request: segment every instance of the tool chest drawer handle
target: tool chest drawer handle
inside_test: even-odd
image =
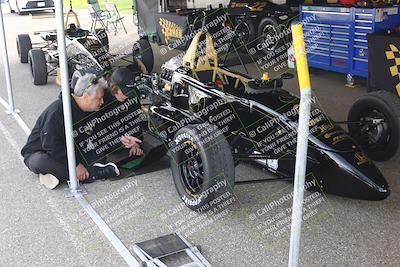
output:
[[[359,45],[354,45],[355,48],[366,49],[368,49],[368,47]]]
[[[335,15],[339,15],[348,16],[352,14],[345,12],[347,13],[343,12],[344,13],[338,12],[322,11],[301,11],[304,13],[320,14],[326,14]]]
[[[314,41],[314,43],[319,44],[326,45],[330,45],[330,43],[328,42]]]
[[[372,21],[368,20],[357,20],[356,18],[355,22],[362,23],[372,23]]]
[[[367,43],[367,40],[359,39],[355,39],[353,40],[359,42],[363,42]]]
[[[314,41],[314,39],[318,40],[319,39],[328,39],[331,37],[324,35],[318,36],[306,34],[303,36],[305,37],[305,41]]]
[[[329,35],[330,31],[328,30],[318,30],[318,32],[323,33],[328,33]],[[304,36],[309,35],[309,30],[305,30],[307,31],[304,31]],[[315,34],[315,33],[311,35],[313,36],[317,35]]]
[[[368,60],[367,59],[357,58],[354,57],[353,59],[356,61],[368,62]]]
[[[317,55],[328,57],[330,56],[328,55],[323,53],[313,52],[314,51],[309,51],[308,54]]]
[[[335,34],[348,35],[350,34],[347,32],[332,31],[331,31],[331,33]]]
[[[335,49],[330,49],[331,52],[335,52],[340,53],[348,54],[348,51],[339,50]]]
[[[366,36],[367,34],[368,33],[355,32],[355,36],[356,35]]]
[[[329,24],[325,24],[313,23],[307,23],[307,27],[308,25],[313,26],[319,26],[326,27],[330,27],[330,25]]]
[[[341,47],[348,48],[348,45],[342,44],[331,43],[332,46],[336,46]]]
[[[328,48],[318,47],[314,49],[320,50],[323,50],[327,51],[331,50]]]
[[[332,40],[348,41],[350,40],[347,38],[332,37],[331,37]]]
[[[346,59],[347,61],[348,57],[347,57],[335,55],[331,55],[331,57],[336,58],[342,59]]]
[[[350,27],[351,26],[339,25],[331,25],[332,27],[337,28],[349,29]]]
[[[372,27],[362,26],[355,26],[355,28],[359,29],[363,29],[372,30]]]
[[[372,14],[360,13],[355,13],[356,16],[363,16],[372,17],[373,15]]]

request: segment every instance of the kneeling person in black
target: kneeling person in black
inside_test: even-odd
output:
[[[122,126],[124,124],[124,131],[121,131],[121,135],[120,140],[123,147],[129,150],[127,154],[129,157],[142,156],[144,153],[140,145],[143,139],[143,123],[144,115],[141,110],[140,100],[140,96],[135,86],[135,79],[139,74],[127,68],[123,67],[114,71],[111,75],[107,77],[108,86],[108,90],[106,90],[104,97],[105,105],[111,108],[116,108],[122,111],[112,119],[115,121],[120,121]],[[126,117],[129,117],[129,120],[125,120]]]
[[[30,135],[26,144],[21,151],[26,166],[33,172],[40,175],[40,182],[50,189],[55,188],[60,182],[66,182],[69,177],[65,136],[63,110],[62,101],[61,97],[47,107],[43,112],[38,119]],[[103,99],[105,85],[105,81],[97,80],[95,75],[91,74],[87,74],[80,78],[75,87],[71,100],[71,107],[73,123],[84,119],[87,114],[99,110],[104,102]],[[86,182],[92,181],[96,179],[100,179],[118,176],[119,171],[116,165],[111,163],[105,164],[95,164],[86,167],[84,161],[77,152],[76,154],[76,173],[79,181]]]

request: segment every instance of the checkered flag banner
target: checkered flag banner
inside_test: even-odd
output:
[[[386,51],[386,56],[388,60],[394,60],[394,64],[390,69],[391,74],[393,77],[398,76],[399,80],[399,82],[396,86],[396,89],[399,95],[400,95],[400,52],[398,48],[394,45],[390,44],[390,51]]]

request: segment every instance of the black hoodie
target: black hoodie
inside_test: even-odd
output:
[[[65,136],[64,123],[62,100],[60,96],[56,101],[49,105],[42,113],[39,117],[31,133],[28,138],[26,145],[22,148],[21,153],[24,158],[35,152],[41,151],[47,153],[52,158],[58,162],[67,164],[67,157]],[[71,97],[71,104],[72,118],[74,122],[82,120],[87,114],[80,109],[73,97]],[[76,155],[76,164],[84,163],[78,152]]]

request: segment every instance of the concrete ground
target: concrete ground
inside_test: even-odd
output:
[[[163,164],[164,168],[159,168],[149,173],[136,175],[132,173],[122,180],[98,182],[86,186],[88,192],[86,196],[96,210],[127,247],[139,242],[176,231],[182,232],[192,244],[201,245],[204,256],[215,266],[287,266],[289,242],[288,220],[290,215],[291,200],[285,197],[292,192],[292,184],[285,182],[274,182],[240,185],[235,186],[234,198],[216,203],[217,209],[205,214],[197,214],[184,207],[175,190],[168,164]],[[50,192],[39,185],[37,176],[28,171],[23,164],[19,152],[26,141],[26,136],[14,120],[4,112],[0,112],[1,175],[0,184],[0,266],[124,266],[125,262],[86,215],[74,198],[63,197],[64,185]],[[399,228],[400,214],[398,210],[400,190],[397,159],[377,164],[389,183],[392,193],[386,200],[378,202],[363,201],[328,195],[307,192],[306,218],[302,233],[301,266],[399,266],[400,233]],[[5,20],[12,78],[16,106],[21,110],[20,115],[31,129],[41,111],[56,98],[60,90],[52,77],[46,86],[32,86],[28,65],[19,63],[16,51],[15,38],[17,34],[30,32],[34,24],[29,16],[19,16],[5,12]],[[313,88],[321,107],[335,120],[345,120],[348,109],[355,99],[366,92],[366,87],[362,85],[355,88],[344,87],[345,75],[318,71],[311,75]],[[129,51],[131,41],[138,39],[131,21],[126,19],[129,35],[121,33],[115,36],[110,36],[112,49],[116,51]],[[236,169],[238,179],[244,180],[264,177],[263,172],[241,163]],[[0,96],[7,100],[3,64],[0,73],[1,87]],[[297,79],[285,81],[285,88],[294,93],[298,92]],[[89,25],[85,12],[81,12],[84,27]],[[165,58],[156,53],[156,63],[162,63]],[[268,208],[273,201],[282,201],[276,207]],[[249,66],[253,75],[257,75],[254,66]],[[46,26],[54,28],[50,21]]]

